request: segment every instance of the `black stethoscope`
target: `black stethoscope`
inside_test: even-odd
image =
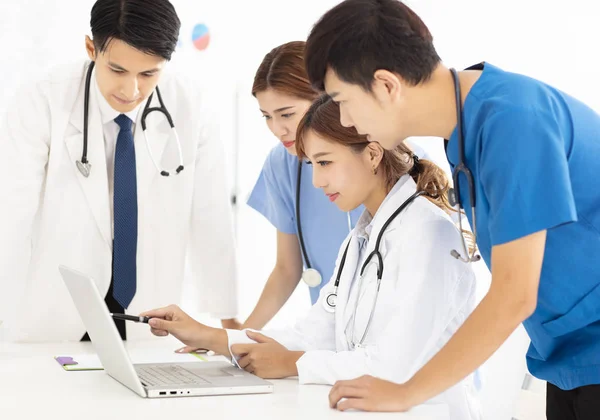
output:
[[[167,119],[169,124],[172,129],[175,136],[179,154],[179,166],[174,170],[177,175],[184,169],[181,144],[171,116],[164,104],[158,86],[156,86],[156,91],[160,107],[149,107],[153,97],[153,94],[150,95],[147,101],[141,117],[141,124],[149,154],[152,161],[158,172],[163,176],[169,176],[170,172],[160,169],[156,161],[152,152],[146,131],[146,119],[147,115],[154,111],[162,112]],[[76,165],[81,174],[85,177],[89,177],[91,169],[91,165],[87,158],[88,136],[89,97],[90,93],[90,87],[92,72],[95,65],[93,60],[89,66],[86,77],[84,103],[84,121],[83,144],[83,150],[81,160],[76,161]]]
[[[477,237],[476,218],[475,212],[476,208],[476,201],[475,190],[472,173],[465,163],[465,150],[463,130],[463,116],[462,112],[460,84],[457,71],[452,67],[450,71],[453,77],[455,92],[457,123],[458,155],[458,164],[453,168],[452,176],[454,187],[449,190],[448,195],[449,204],[454,207],[458,206],[459,218],[459,226],[463,251],[462,255],[456,250],[451,250],[451,255],[455,258],[467,263],[480,261],[480,255],[475,255],[475,247],[474,245],[470,254],[463,233],[461,211],[463,207],[460,194],[459,177],[461,173],[465,176],[468,184],[469,201],[471,205],[472,223],[472,228],[475,241]]]
[[[362,266],[360,272],[361,278],[366,268],[373,258],[377,258],[377,288],[375,300],[373,306],[374,307],[379,293],[380,285],[383,274],[384,268],[383,258],[379,250],[381,240],[384,233],[389,225],[406,207],[418,197],[427,194],[423,191],[417,191],[408,198],[405,202],[401,204],[387,220],[382,227],[377,237],[375,248],[368,256]],[[329,293],[323,301],[324,308],[329,312],[334,312],[337,304],[337,293],[341,277],[344,267],[351,239],[349,239],[344,252],[342,255],[333,288],[333,291]],[[369,328],[373,312],[372,310],[363,338],[365,336]]]
[[[302,280],[310,287],[318,287],[322,282],[322,276],[317,269],[313,268],[308,256],[307,250],[304,241],[300,217],[300,195],[301,189],[302,161],[300,161],[298,167],[297,173],[296,192],[295,210],[296,218],[296,223],[300,247],[307,268],[302,272]],[[352,225],[349,211],[347,215],[349,233],[352,229]]]

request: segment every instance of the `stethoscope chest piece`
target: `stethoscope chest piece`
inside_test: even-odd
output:
[[[302,274],[302,280],[310,287],[316,287],[320,285],[322,281],[322,277],[319,272],[315,269],[311,268],[307,268]]]
[[[334,292],[329,293],[326,297],[324,301],[324,305],[323,305],[326,311],[331,313],[335,312],[337,301],[337,294],[334,290]]]
[[[80,173],[85,177],[89,177],[91,168],[91,164],[89,163],[83,163],[79,160],[77,160],[76,163],[76,165]]]

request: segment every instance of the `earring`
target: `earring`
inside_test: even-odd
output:
[[[377,175],[378,171],[376,167],[373,167],[372,171],[373,175]]]

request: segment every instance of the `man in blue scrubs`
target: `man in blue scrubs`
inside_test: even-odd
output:
[[[490,357],[522,321],[532,341],[526,358],[531,374],[548,382],[547,419],[600,419],[600,180],[600,116],[584,104],[562,92],[539,81],[483,63],[458,73],[466,165],[472,173],[475,193],[477,242],[481,255],[492,272],[492,284],[488,294],[448,344],[405,384],[395,384],[368,377],[340,382],[331,390],[330,403],[342,410],[350,408],[378,411],[403,411],[438,394],[458,382]],[[410,136],[432,136],[446,138],[447,158],[453,168],[459,163],[457,102],[453,75],[436,54],[429,29],[413,11],[397,0],[346,0],[325,14],[314,27],[307,42],[306,59],[308,73],[314,88],[325,89],[340,105],[341,121],[389,149]],[[473,227],[468,182],[463,174],[459,182],[461,201]]]

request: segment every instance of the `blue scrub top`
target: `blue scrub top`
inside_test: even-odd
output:
[[[313,267],[321,273],[322,282],[319,286],[310,288],[311,300],[313,304],[317,301],[320,289],[329,281],[332,276],[340,246],[349,233],[347,214],[330,201],[323,191],[314,187],[312,183],[312,166],[303,161],[300,202],[301,227],[308,257]],[[297,171],[300,163],[298,158],[289,154],[283,145],[279,144],[271,150],[248,201],[248,205],[266,217],[277,230],[289,234],[297,234],[296,215],[295,211]],[[352,229],[365,208],[361,206],[350,212]]]
[[[532,341],[527,354],[528,368],[533,375],[566,390],[600,382],[600,116],[584,104],[558,90],[531,78],[506,72],[485,62],[482,75],[468,94],[463,109],[466,163],[473,174],[476,190],[478,247],[487,265],[491,268],[491,250],[493,246],[509,242],[541,230],[547,230],[547,239],[540,281],[537,309],[524,325]],[[459,162],[456,128],[447,145],[447,155],[452,168]],[[467,183],[461,175],[460,188],[464,208],[470,208]],[[470,210],[465,212],[472,223]]]

